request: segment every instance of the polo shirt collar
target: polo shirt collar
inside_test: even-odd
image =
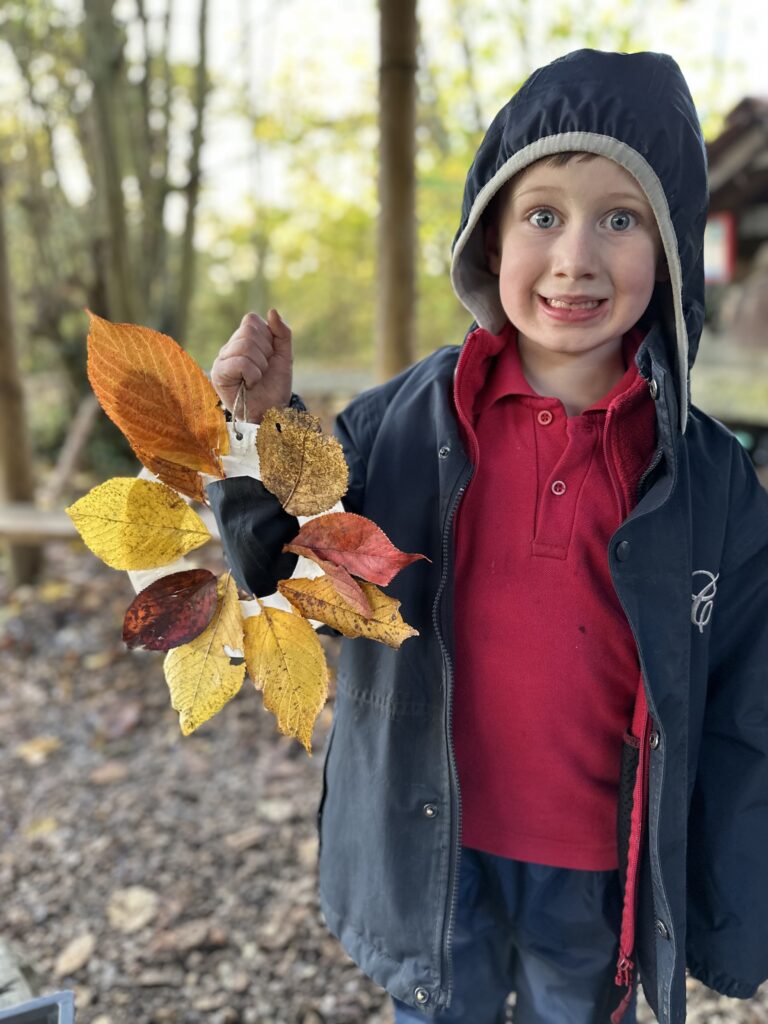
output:
[[[524,396],[555,402],[560,401],[550,396],[543,396],[534,391],[525,377],[519,356],[517,329],[508,323],[501,333],[505,342],[492,364],[491,371],[477,399],[476,412],[486,409],[502,398],[509,396]],[[610,391],[587,408],[584,412],[607,411],[612,401],[629,389],[639,376],[635,358],[646,333],[636,326],[625,334],[622,340],[623,357],[627,370]]]

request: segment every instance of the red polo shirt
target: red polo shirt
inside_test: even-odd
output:
[[[617,867],[616,812],[622,734],[630,722],[639,676],[636,645],[609,576],[608,541],[634,504],[638,481],[652,456],[655,440],[654,404],[633,360],[644,334],[636,329],[624,337],[625,374],[610,392],[579,415],[569,417],[559,399],[537,395],[524,378],[518,355],[516,329],[509,327],[497,337],[479,328],[467,339],[457,372],[454,398],[476,469],[457,516],[454,621],[456,656],[453,731],[463,805],[462,844],[511,858],[569,868],[604,870]]]

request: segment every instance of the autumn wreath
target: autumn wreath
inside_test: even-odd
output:
[[[241,688],[247,671],[282,733],[298,738],[310,754],[312,728],[328,696],[328,667],[313,625],[326,624],[348,637],[365,637],[396,647],[416,633],[399,615],[399,602],[381,591],[402,568],[425,556],[400,552],[371,520],[343,511],[340,501],[348,487],[348,472],[340,444],[321,430],[316,417],[293,409],[269,409],[260,426],[227,420],[215,391],[198,364],[171,338],[149,328],[109,322],[89,312],[88,379],[103,409],[120,429],[145,468],[139,478],[111,478],[66,509],[87,546],[110,567],[128,571],[137,594],[125,615],[123,637],[128,647],[167,651],[163,671],[185,736],[216,714]],[[238,586],[229,571],[219,576],[191,564],[185,556],[211,539],[211,532],[192,504],[210,505],[217,481],[235,476],[273,495],[298,531],[283,544],[280,557],[268,556],[264,576],[277,590],[262,594],[260,585]],[[279,579],[286,555],[292,556],[293,571]]]

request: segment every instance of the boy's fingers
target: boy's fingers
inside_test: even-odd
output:
[[[275,308],[271,308],[268,313],[267,324],[274,337],[276,348],[284,348],[290,345],[292,334],[290,327],[284,321]]]

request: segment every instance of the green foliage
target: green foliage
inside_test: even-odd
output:
[[[339,39],[339,52],[317,51],[298,65],[279,51],[264,92],[255,97],[236,68],[216,84],[215,111],[238,128],[253,194],[226,208],[218,196],[215,168],[203,181],[196,281],[187,337],[179,339],[205,367],[250,308],[263,314],[275,305],[294,329],[299,358],[332,366],[369,367],[372,362],[376,289],[376,50],[348,51]],[[39,450],[52,456],[85,389],[85,305],[99,310],[104,293],[103,253],[111,241],[101,214],[93,145],[93,97],[80,6],[55,0],[0,0],[0,59],[16,66],[17,86],[0,108],[0,157],[8,173],[9,218],[17,328],[24,370],[32,378],[46,370],[46,413],[32,419]],[[547,6],[542,29],[534,35],[534,0],[446,0],[443,24],[423,19],[419,74],[417,355],[462,340],[470,318],[454,297],[449,283],[450,247],[458,224],[465,176],[484,127],[536,64],[580,45],[633,51],[646,48],[644,7],[633,0],[605,0],[592,5],[566,0]],[[167,52],[156,42],[145,67],[142,46],[125,48],[126,39],[137,40],[136,25],[126,21],[116,27],[124,102],[118,128],[123,193],[143,322],[166,331],[173,326],[182,249],[177,218],[169,219],[171,197],[178,205],[186,180],[184,163],[196,69],[190,62],[167,64]],[[330,70],[335,60],[361,69],[362,87],[340,96]],[[714,69],[704,128],[710,133],[722,122],[715,92],[728,64]],[[102,467],[109,461],[110,437],[101,435],[92,453]],[[145,103],[152,105],[151,132],[141,130]],[[151,88],[142,90],[147,70]]]

